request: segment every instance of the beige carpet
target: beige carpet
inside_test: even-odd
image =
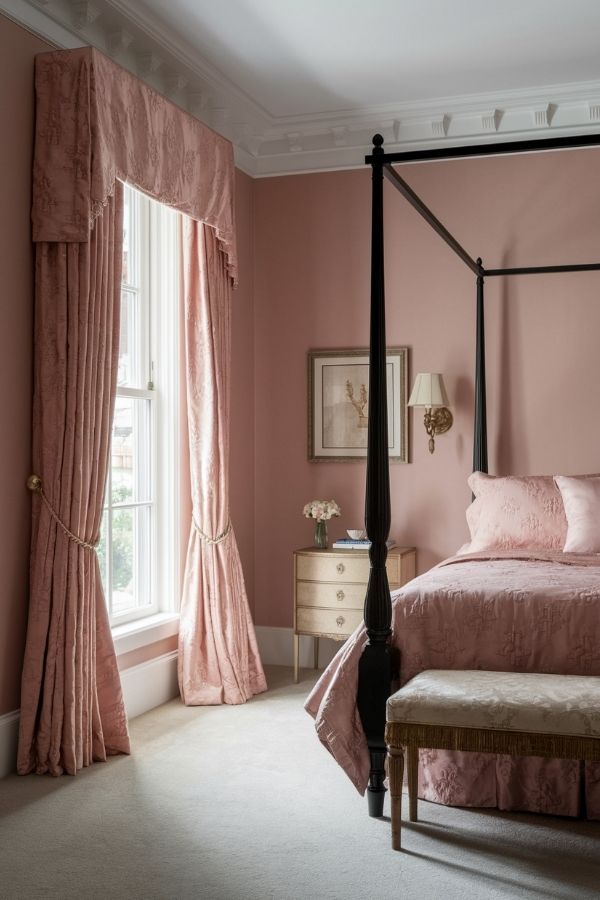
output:
[[[317,740],[302,704],[312,680],[292,686],[290,669],[270,669],[270,692],[241,707],[185,708],[177,700],[132,722],[134,755],[99,764],[73,778],[11,777],[0,782],[0,897],[4,900],[127,898],[134,900],[209,898],[213,900],[282,900],[400,898],[415,900],[502,898],[600,898],[600,824],[537,816],[451,809],[420,803],[421,824],[404,830],[405,853],[390,850],[389,820],[369,820],[365,803]]]

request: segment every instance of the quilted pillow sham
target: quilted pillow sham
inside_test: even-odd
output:
[[[476,499],[467,510],[467,521],[471,534],[470,551],[525,549],[553,551],[562,551],[567,535],[567,521],[560,492],[552,476],[493,476],[480,472],[474,472],[467,481]]]
[[[563,548],[565,552],[600,553],[600,476],[581,477],[573,476],[555,476],[555,481],[561,493],[568,525],[565,543]]]

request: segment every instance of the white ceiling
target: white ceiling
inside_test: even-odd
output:
[[[0,9],[63,47],[94,44],[235,142],[237,164],[255,176],[360,165],[376,130],[384,134],[386,150],[399,150],[451,144],[469,144],[600,130],[600,0],[331,0],[0,0]]]
[[[600,77],[600,3],[596,0],[380,0],[162,0],[134,0],[126,5],[151,13],[166,31],[207,60],[273,117],[305,116],[434,98],[592,80]]]

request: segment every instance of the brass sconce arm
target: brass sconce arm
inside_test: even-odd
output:
[[[424,416],[424,423],[426,431],[429,437],[429,452],[433,453],[435,449],[435,435],[443,434],[449,430],[453,423],[453,417],[449,409],[445,407],[437,407],[433,409],[426,408]]]

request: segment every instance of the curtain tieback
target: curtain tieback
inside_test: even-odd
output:
[[[71,532],[58,516],[44,492],[41,478],[36,475],[31,475],[27,480],[27,488],[31,491],[38,494],[46,506],[51,516],[67,537],[79,546],[94,551],[98,545],[98,540],[93,543],[87,542]]]
[[[203,532],[199,526],[194,516],[192,516],[192,521],[195,529],[203,541],[204,541],[208,544],[219,544],[227,537],[231,530],[231,521],[228,520],[226,527],[220,534],[213,538]]]

